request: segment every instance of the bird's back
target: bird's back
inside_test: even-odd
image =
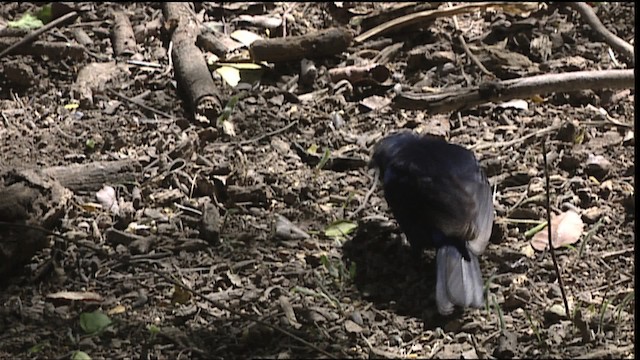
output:
[[[465,255],[466,251],[465,241],[480,240],[470,248],[475,252],[482,252],[488,241],[493,214],[490,190],[486,178],[472,152],[462,147],[434,137],[424,137],[408,132],[402,132],[384,138],[377,146],[372,159],[373,164],[380,169],[385,197],[395,217],[411,243],[421,247],[439,247],[443,241],[453,241],[455,246]],[[483,219],[490,214],[490,219]]]

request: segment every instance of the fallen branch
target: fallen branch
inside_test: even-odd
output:
[[[46,56],[50,57],[53,59],[61,59],[82,60],[85,56],[86,51],[83,45],[65,42],[37,41],[30,43],[32,44],[16,47],[12,43],[12,38],[0,38],[0,49],[5,49],[1,52],[6,55],[10,50],[13,55],[23,55]]]
[[[566,2],[566,6],[571,8],[579,13],[583,20],[599,35],[603,38],[605,42],[611,46],[615,50],[625,55],[631,66],[634,66],[634,47],[608,30],[601,22],[591,7],[586,2]]]
[[[307,59],[334,55],[346,50],[352,41],[352,34],[345,29],[337,28],[332,28],[299,36],[290,36],[286,38],[263,39],[254,41],[250,46],[251,58],[256,62],[260,61],[277,62]]]
[[[122,12],[117,12],[114,14],[113,37],[113,44],[114,54],[117,56],[130,56],[136,53],[136,41],[131,23],[127,15]]]
[[[588,89],[612,89],[635,88],[634,69],[622,70],[582,71],[557,74],[549,74],[482,84],[478,87],[429,94],[414,92],[403,92],[397,95],[393,101],[396,108],[419,110],[425,110],[432,114],[458,110],[475,106],[489,102],[501,102],[521,98],[528,98],[534,95],[563,92],[570,92]]]
[[[42,173],[48,175],[64,187],[74,192],[83,191],[98,191],[106,184],[122,184],[135,182],[140,176],[141,172],[141,168],[138,162],[134,160],[119,160],[117,161],[101,161],[82,164],[73,164],[62,166],[58,166],[42,169]]]
[[[74,21],[79,14],[75,10],[54,20],[42,27],[34,31],[19,41],[9,46],[3,50],[0,54],[0,58],[6,55],[15,49],[31,42],[43,33],[59,25],[68,21]]]
[[[199,48],[195,45],[197,37],[200,31],[193,13],[189,8],[189,3],[168,2],[163,4],[163,15],[167,23],[174,23],[176,27],[171,37],[173,48],[171,52],[171,58],[174,64],[176,79],[180,87],[184,89],[187,104],[196,119],[205,122],[213,122],[223,109],[216,95],[217,91],[203,55]]]
[[[376,36],[381,36],[415,24],[422,23],[441,17],[450,16],[486,8],[497,4],[493,2],[485,2],[483,3],[466,4],[444,9],[430,10],[423,11],[416,13],[403,16],[392,20],[377,26],[356,37],[353,41],[360,43]]]

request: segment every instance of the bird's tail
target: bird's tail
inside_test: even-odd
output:
[[[437,306],[440,313],[446,315],[452,313],[455,305],[463,307],[482,307],[484,304],[483,293],[483,282],[478,260],[475,254],[469,252],[470,261],[465,260],[459,250],[453,246],[444,245],[437,250],[437,272],[436,295]]]

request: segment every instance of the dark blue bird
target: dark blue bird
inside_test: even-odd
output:
[[[436,290],[436,299],[439,312],[444,315],[452,313],[455,305],[462,307],[482,307],[484,303],[483,294],[483,282],[477,256],[483,253],[489,241],[494,216],[491,188],[485,175],[472,152],[458,145],[451,144],[440,138],[429,136],[421,136],[411,132],[400,132],[385,137],[376,145],[370,164],[378,168],[386,200],[392,212],[414,251],[418,254],[425,248],[436,248],[437,275]]]

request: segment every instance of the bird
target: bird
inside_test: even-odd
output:
[[[447,315],[453,313],[455,307],[480,307],[484,306],[483,283],[478,257],[485,251],[491,236],[494,217],[494,211],[491,187],[473,152],[459,145],[448,142],[442,138],[430,135],[420,135],[410,131],[400,131],[386,136],[375,145],[369,165],[377,169],[387,204],[415,254],[421,254],[424,249],[436,248],[436,305],[440,314]]]

